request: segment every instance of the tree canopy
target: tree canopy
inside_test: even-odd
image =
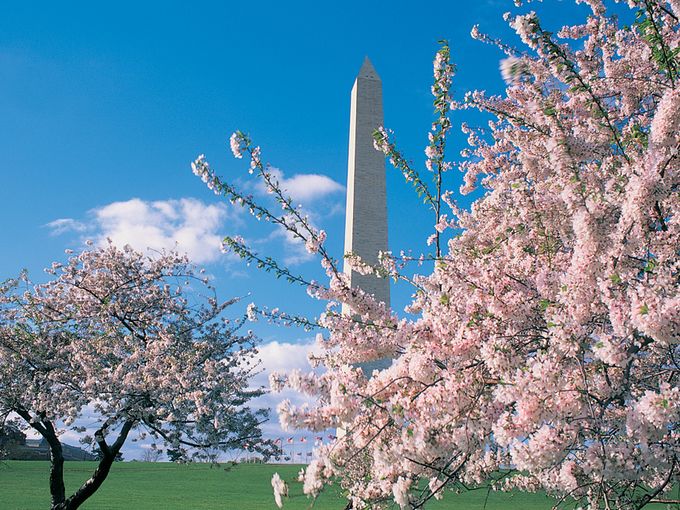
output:
[[[183,256],[173,252],[146,256],[127,247],[120,249],[111,244],[72,255],[65,264],[55,263],[47,271],[54,277],[45,284],[31,286],[25,276],[3,284],[0,300],[0,420],[12,420],[42,435],[50,445],[51,459],[50,489],[53,509],[75,509],[98,489],[131,432],[149,436],[173,449],[175,458],[203,459],[208,449],[238,449],[246,447],[269,456],[276,448],[262,438],[259,426],[266,418],[266,410],[252,411],[247,405],[251,398],[262,395],[263,389],[251,389],[248,382],[256,366],[255,338],[250,332],[239,333],[245,318],[227,319],[223,311],[235,301],[219,302],[208,279]],[[85,433],[77,420],[84,415],[98,424],[93,435],[84,437],[100,452],[100,462],[92,476],[70,496],[65,493],[60,435],[68,428]]]
[[[533,11],[505,17],[526,47],[520,50],[473,29],[472,37],[497,45],[506,56],[500,66],[508,88],[498,97],[475,90],[456,100],[451,92],[454,69],[446,42],[435,57],[433,94],[436,117],[429,134],[425,172],[418,172],[397,148],[388,129],[377,129],[374,141],[433,211],[432,254],[417,259],[434,261],[433,273],[409,278],[399,270],[414,259],[385,253],[376,268],[347,253],[356,269],[382,277],[409,280],[416,292],[409,310],[417,319],[403,317],[350,285],[324,247],[325,233],[314,228],[301,210],[294,207],[247,134],[236,132],[230,143],[235,156],[250,158],[250,171],[263,181],[283,208],[281,215],[266,209],[217,176],[202,156],[194,164],[194,170],[214,191],[248,207],[252,214],[282,227],[320,257],[331,283],[312,282],[250,249],[241,239],[226,239],[226,245],[251,262],[309,288],[310,294],[330,301],[328,311],[315,321],[259,310],[291,322],[327,328],[323,375],[295,373],[273,375],[273,388],[291,387],[318,397],[318,406],[297,408],[286,401],[279,408],[281,422],[288,427],[318,430],[336,426],[343,431],[334,442],[320,447],[304,474],[305,492],[314,496],[327,484],[339,480],[357,509],[395,502],[403,509],[419,507],[451,490],[485,486],[495,489],[545,490],[562,502],[576,501],[589,508],[639,508],[661,499],[678,481],[680,471],[679,424],[680,257],[680,193],[680,5],[677,1],[629,0],[631,23],[625,25],[598,0],[585,0],[591,11],[584,23],[549,32]],[[469,146],[458,161],[448,159],[445,149],[452,125],[451,113],[474,108],[491,117],[487,127],[462,124]],[[463,172],[462,194],[481,187],[483,194],[468,211],[456,205],[456,192],[443,188],[443,177],[456,168]],[[367,375],[355,363],[391,357],[390,367]],[[341,302],[350,306],[351,315],[341,315]]]

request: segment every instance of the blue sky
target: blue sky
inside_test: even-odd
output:
[[[253,241],[261,252],[291,261],[300,272],[319,277],[318,263],[300,258],[300,248],[220,202],[191,172],[189,162],[202,152],[223,177],[257,193],[243,162],[231,158],[227,137],[237,128],[249,133],[262,148],[264,160],[279,168],[317,223],[329,232],[329,245],[339,258],[342,254],[350,89],[365,55],[369,55],[383,82],[386,126],[395,130],[403,152],[421,166],[432,110],[430,93],[432,60],[440,39],[449,39],[459,72],[454,85],[459,94],[475,87],[499,94],[504,88],[498,69],[500,51],[469,38],[470,27],[517,42],[502,19],[503,11],[539,11],[546,25],[556,30],[567,20],[583,18],[585,7],[555,0],[517,9],[507,0],[441,2],[428,8],[414,2],[178,2],[5,2],[0,20],[0,204],[4,242],[0,255],[0,278],[12,277],[26,267],[37,281],[43,278],[42,268],[63,257],[64,248],[82,249],[84,239],[110,236],[142,248],[146,240],[158,248],[178,240],[215,278],[221,297],[248,296],[244,301],[315,315],[322,308],[303,292],[218,253],[216,244],[224,234],[240,234]],[[395,170],[388,168],[388,198],[390,249],[423,252],[432,221]],[[311,334],[258,324],[254,328],[280,357],[280,342],[308,343]],[[408,302],[409,288],[392,290],[398,311]],[[447,186],[457,190],[461,177],[453,172]],[[312,186],[296,186],[306,174],[313,174]],[[456,129],[454,146],[462,147],[464,138]]]

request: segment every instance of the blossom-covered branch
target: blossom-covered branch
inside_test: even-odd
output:
[[[72,255],[66,263],[54,263],[47,271],[54,279],[32,288],[26,278],[2,285],[0,298],[0,423],[10,416],[20,416],[24,428],[31,428],[46,440],[51,452],[50,490],[53,510],[76,509],[101,486],[122,446],[132,432],[152,436],[173,449],[180,458],[206,459],[206,449],[242,449],[247,438],[248,448],[267,456],[278,451],[273,442],[262,439],[259,427],[267,415],[267,410],[250,410],[246,402],[263,393],[263,389],[249,389],[249,380],[257,366],[254,336],[237,332],[244,320],[223,318],[223,311],[236,300],[219,302],[210,283],[185,257],[171,252],[149,258],[127,247],[119,249],[111,244]],[[100,462],[91,477],[70,496],[66,495],[63,478],[62,426],[77,432],[85,432],[77,423],[87,407],[97,425],[94,435],[82,438],[102,452]],[[204,295],[197,293],[202,284]]]

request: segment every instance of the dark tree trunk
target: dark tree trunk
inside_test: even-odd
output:
[[[24,408],[19,407],[13,410],[18,414],[35,430],[46,440],[50,449],[50,456],[51,466],[49,480],[49,485],[51,497],[51,508],[58,508],[65,500],[65,488],[63,478],[64,460],[62,447],[52,423],[41,415],[39,419],[32,415]]]
[[[81,486],[73,495],[56,505],[53,504],[51,510],[75,510],[80,507],[83,503],[97,491],[108,475],[111,467],[117,456],[135,422],[133,421],[128,421],[124,423],[118,438],[110,447],[106,442],[102,434],[97,440],[102,453],[102,458],[91,477],[85,482]],[[63,468],[62,470],[62,481],[63,479]],[[98,434],[103,432],[100,430]]]
[[[102,484],[108,475],[111,466],[114,461],[115,456],[104,455],[91,477],[85,482],[81,486],[74,494],[60,503],[52,506],[52,510],[74,510],[78,508],[90,497],[95,493]]]
[[[48,444],[50,449],[50,457],[51,465],[49,481],[52,508],[55,508],[65,500],[64,471],[64,459],[62,446],[51,424],[47,423],[45,426],[45,432],[44,437]]]
[[[19,408],[14,410],[33,428],[43,436],[49,445],[51,465],[49,482],[51,498],[51,510],[75,510],[97,491],[107,476],[130,431],[136,423],[133,419],[124,422],[118,437],[112,445],[106,444],[105,433],[109,425],[108,420],[95,435],[102,454],[102,458],[92,476],[69,498],[65,498],[63,449],[52,423],[43,417],[38,421],[25,409]]]

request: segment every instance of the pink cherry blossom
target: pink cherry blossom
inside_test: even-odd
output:
[[[42,435],[50,446],[51,460],[50,490],[53,510],[75,509],[94,493],[106,477],[118,452],[131,434],[149,435],[184,458],[207,459],[206,449],[239,449],[246,438],[251,448],[267,456],[277,450],[273,443],[262,439],[259,425],[266,416],[266,411],[251,411],[245,404],[263,391],[248,388],[256,354],[253,335],[238,332],[243,320],[232,323],[223,319],[225,309],[236,301],[218,302],[213,289],[184,256],[171,252],[148,257],[127,247],[120,249],[111,244],[72,255],[66,263],[51,266],[52,280],[32,287],[25,276],[0,286],[0,422],[17,415],[22,426]],[[83,436],[83,442],[98,446],[103,455],[94,474],[69,497],[65,491],[63,476],[63,453],[59,437],[71,428],[71,433],[83,432],[74,423],[87,409],[93,436]]]
[[[678,2],[628,1],[638,20],[625,26],[598,0],[586,0],[590,14],[581,24],[545,28],[535,12],[505,16],[526,46],[520,51],[473,29],[474,38],[497,45],[508,58],[509,86],[499,96],[472,90],[457,102],[451,94],[454,69],[445,44],[434,60],[435,120],[428,135],[424,179],[397,148],[393,133],[381,127],[374,134],[375,145],[404,176],[432,212],[428,242],[435,247],[433,255],[390,257],[391,265],[370,266],[351,253],[347,265],[366,274],[400,279],[413,285],[415,295],[404,316],[357,288],[353,290],[322,243],[317,251],[329,283],[312,282],[260,257],[264,267],[307,287],[311,296],[330,302],[314,325],[327,329],[318,361],[327,369],[322,374],[276,374],[271,389],[292,388],[317,397],[316,405],[295,406],[286,400],[277,409],[283,426],[313,430],[339,428],[338,438],[315,450],[315,458],[303,475],[306,493],[314,497],[328,484],[340,482],[355,508],[369,508],[387,500],[408,509],[467,486],[499,490],[543,491],[586,508],[640,509],[653,501],[665,501],[680,478],[679,392],[680,326],[680,220],[680,79]],[[475,109],[492,118],[485,127],[462,124],[468,145],[455,164],[445,158],[451,110]],[[316,230],[301,216],[290,222],[277,215],[275,222],[315,249]],[[463,171],[461,193],[480,191],[469,210],[458,207],[452,195],[460,183],[446,177],[453,167]],[[417,260],[433,261],[432,271],[422,275],[399,274],[397,269]],[[242,247],[243,258],[257,261],[257,255]],[[353,311],[343,316],[341,304]]]

